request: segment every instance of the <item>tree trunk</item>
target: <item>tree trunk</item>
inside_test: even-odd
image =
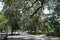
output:
[[[8,40],[8,37],[7,39],[8,35],[8,32],[6,32],[6,35],[3,40]]]
[[[35,28],[35,32],[38,36],[38,29],[39,29],[38,25],[38,21],[39,17],[36,17],[35,21],[34,22]]]
[[[13,27],[11,30],[11,35],[13,35]]]
[[[34,30],[36,35],[38,35],[38,26],[36,22],[35,25],[35,30]]]

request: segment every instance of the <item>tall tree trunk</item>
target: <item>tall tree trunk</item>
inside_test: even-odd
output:
[[[6,35],[3,40],[8,40],[7,36],[8,38],[8,32],[7,30]]]
[[[38,34],[38,31],[39,27],[38,27],[37,23],[33,23],[35,24],[35,29],[34,30],[35,34],[39,35]]]
[[[35,33],[38,35],[39,26],[38,25],[39,16],[37,16],[34,22],[35,28]]]
[[[13,35],[13,27],[11,30],[11,35]]]

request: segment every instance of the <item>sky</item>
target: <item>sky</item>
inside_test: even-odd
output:
[[[48,10],[48,6],[45,6],[44,10],[43,11],[44,14],[48,14],[53,12],[55,10],[49,9],[51,10]]]
[[[44,14],[48,14],[49,12],[47,6],[43,11]]]
[[[0,11],[2,11],[3,7],[3,3],[1,1],[0,3]]]

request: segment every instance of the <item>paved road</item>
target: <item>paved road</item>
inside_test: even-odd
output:
[[[28,32],[24,32],[20,35],[10,36],[6,37],[9,39],[7,40],[60,40],[60,38],[57,37],[47,36],[43,34],[41,35],[31,35],[26,33]],[[2,35],[5,36],[7,34],[1,34],[3,35],[0,34],[1,37]]]

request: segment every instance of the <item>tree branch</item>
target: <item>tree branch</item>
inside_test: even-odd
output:
[[[43,7],[44,1],[44,0],[41,2],[41,6],[37,8],[35,12],[29,17],[31,17],[39,11],[39,9]]]
[[[39,7],[38,7],[36,11],[29,17],[31,17],[38,12],[39,9],[43,7],[41,6]]]
[[[28,8],[28,9],[32,7],[33,7],[33,5],[37,2],[39,1],[37,0],[33,3],[32,2],[32,6]]]

